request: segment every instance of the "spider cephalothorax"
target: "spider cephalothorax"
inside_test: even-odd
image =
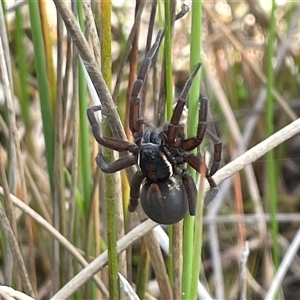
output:
[[[142,63],[135,83],[132,90],[130,104],[129,124],[135,143],[109,138],[102,137],[99,125],[95,117],[94,112],[101,109],[101,106],[90,107],[87,112],[94,136],[98,143],[103,146],[120,152],[127,151],[132,154],[119,159],[108,165],[104,160],[100,151],[96,158],[96,162],[103,172],[110,173],[116,172],[138,163],[140,170],[135,173],[130,186],[130,199],[129,210],[133,212],[137,208],[139,198],[146,214],[155,221],[162,224],[172,224],[181,220],[188,210],[191,215],[195,215],[195,210],[197,191],[194,181],[186,169],[186,163],[199,172],[202,158],[190,152],[199,146],[206,134],[214,144],[214,153],[212,166],[205,175],[211,187],[206,196],[205,203],[209,203],[218,190],[211,176],[218,170],[220,163],[222,146],[220,140],[207,129],[207,116],[208,102],[207,98],[200,95],[199,100],[200,104],[198,129],[195,137],[185,139],[179,136],[179,122],[188,97],[190,88],[195,77],[200,68],[200,62],[186,83],[179,99],[174,109],[171,121],[159,128],[154,127],[140,117],[140,102],[139,95],[151,65],[152,61],[158,50],[164,34],[163,30],[160,30],[154,43]]]

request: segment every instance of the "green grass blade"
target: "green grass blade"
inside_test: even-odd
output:
[[[87,217],[89,209],[91,197],[92,187],[92,180],[91,175],[92,173],[90,157],[90,147],[89,143],[90,127],[86,116],[86,112],[88,107],[87,100],[87,88],[85,76],[81,65],[79,65],[78,80],[79,106],[79,131],[80,129],[79,138],[80,152],[79,152],[80,174],[81,172],[80,180],[82,180],[83,192],[84,200],[85,214]],[[84,15],[83,11],[82,4],[78,2],[78,14],[80,25],[82,30],[84,30]]]
[[[198,283],[200,271],[201,261],[202,245],[203,223],[203,206],[205,193],[204,189],[205,183],[205,177],[201,175],[200,179],[199,190],[197,200],[197,204],[195,218],[194,238],[193,251],[193,257],[192,255],[193,260],[192,277],[190,291],[190,295],[191,299],[197,299],[198,295]],[[204,164],[203,173],[201,169],[201,174],[205,174],[206,168]]]
[[[173,87],[172,70],[172,35],[171,12],[171,4],[170,0],[166,0],[164,8],[165,8],[165,22],[164,26],[165,30],[164,56],[165,62],[165,89],[166,111],[166,119],[169,120],[171,119],[173,108],[172,109],[173,99]],[[173,240],[173,226],[169,226],[168,231],[170,240],[169,241],[170,247],[168,263],[168,273],[171,284],[173,281],[173,265],[172,256],[173,246],[172,248]]]
[[[267,177],[268,195],[270,207],[271,221],[271,229],[273,245],[272,247],[273,251],[273,259],[276,270],[279,266],[280,254],[279,245],[278,240],[279,240],[278,236],[279,232],[278,223],[276,216],[278,209],[277,205],[278,201],[277,192],[277,178],[276,171],[275,154],[274,150],[267,153]],[[270,136],[274,133],[274,99],[272,94],[272,90],[274,86],[274,72],[273,68],[274,46],[276,23],[275,15],[276,5],[275,0],[272,0],[272,7],[270,21],[269,39],[267,51],[267,118],[267,135]]]
[[[191,299],[191,286],[193,262],[193,254],[194,232],[194,218],[188,215],[184,221],[183,257],[183,285],[182,289],[183,293],[183,299]],[[199,63],[201,59],[201,39],[202,25],[202,1],[193,1],[191,10],[192,16],[190,58],[190,70],[193,71],[197,63]],[[198,73],[191,88],[189,101],[188,127],[187,132],[188,136],[195,136],[196,134],[198,118],[199,104],[200,74]],[[189,168],[190,173],[195,180],[196,174],[195,170]]]
[[[82,65],[78,61],[78,78],[79,120],[79,133],[78,137],[79,151],[78,155],[79,161],[79,173],[78,182],[82,188],[84,211],[84,231],[86,232],[84,241],[86,253],[93,255],[94,253],[93,227],[93,218],[88,217],[91,205],[92,187],[92,173],[90,153],[91,153],[90,144],[90,128],[86,114],[88,106],[87,95],[87,85],[84,71]],[[77,10],[80,27],[83,32],[85,31],[85,17],[82,2],[77,2]],[[88,285],[85,290],[85,297],[90,298],[95,297],[95,290],[94,286]]]
[[[38,86],[40,97],[40,102],[43,125],[44,136],[45,142],[47,164],[51,188],[53,191],[54,151],[54,132],[53,113],[51,109],[50,93],[49,89],[49,85],[47,75],[46,63],[44,47],[43,38],[41,27],[41,23],[39,11],[39,5],[37,1],[28,1],[29,8],[33,43],[34,47],[36,70],[37,74]]]
[[[147,248],[146,243],[144,239],[142,239],[141,244],[139,257],[139,261],[137,275],[138,279],[137,281],[136,292],[139,297],[141,300],[145,299],[145,294],[147,290],[147,284],[149,280],[149,276],[150,258]]]
[[[117,232],[118,221],[116,217],[117,215],[117,201],[120,200],[116,197],[115,186],[115,174],[104,174],[105,186],[104,195],[106,203],[107,233],[108,260],[109,280],[109,293],[111,299],[120,299],[119,277],[118,276],[119,267],[118,267],[117,242],[118,237]],[[111,16],[112,2],[109,0],[101,3],[101,68],[104,79],[110,90],[111,82]],[[113,151],[104,147],[102,148],[103,154],[106,161],[110,161],[114,160]],[[111,132],[106,121],[106,125],[103,132],[106,136],[111,136]]]
[[[173,110],[172,106],[173,104],[173,94],[172,63],[172,35],[171,12],[171,5],[170,0],[165,0],[165,42],[164,46],[165,62],[165,80],[166,84],[165,88],[166,98],[166,116],[167,120],[170,120]]]

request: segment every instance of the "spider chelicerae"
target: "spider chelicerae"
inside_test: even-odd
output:
[[[199,121],[196,136],[184,139],[179,132],[179,124],[182,113],[187,101],[190,89],[194,79],[201,66],[199,62],[186,83],[174,109],[170,122],[166,123],[161,128],[156,128],[140,116],[140,101],[139,96],[153,60],[160,46],[165,32],[160,30],[154,43],[142,62],[139,72],[131,93],[129,120],[129,125],[135,143],[102,136],[100,128],[95,116],[95,112],[101,109],[101,105],[88,108],[87,113],[94,137],[100,145],[121,152],[127,151],[131,154],[121,158],[110,164],[106,163],[100,151],[96,158],[96,162],[102,171],[106,173],[113,173],[129,167],[138,164],[140,169],[134,175],[130,185],[130,201],[129,208],[131,212],[135,211],[139,199],[144,210],[148,217],[161,224],[173,224],[181,220],[189,210],[190,215],[194,215],[197,195],[197,189],[193,179],[186,168],[186,163],[194,169],[199,172],[202,160],[201,155],[197,156],[190,152],[199,147],[206,135],[214,143],[214,153],[210,170],[206,172],[205,176],[209,182],[210,188],[206,195],[204,202],[206,204],[212,200],[219,190],[212,178],[220,166],[222,143],[207,127],[208,100],[205,96],[199,95]]]

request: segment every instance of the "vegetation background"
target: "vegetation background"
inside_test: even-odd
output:
[[[300,125],[299,120],[300,4],[296,1],[190,1],[191,11],[171,27],[173,16],[181,10],[181,1],[73,1],[70,6],[68,1],[1,1],[0,14],[0,192],[1,196],[0,215],[0,294],[3,300],[14,294],[5,285],[38,299],[116,299],[120,298],[143,299],[300,299],[299,223],[300,219]],[[137,71],[146,51],[155,39],[158,30],[166,25],[166,40],[154,62],[141,96],[141,114],[156,125],[162,121],[158,117],[166,103],[166,120],[170,119],[172,107],[196,63],[201,61],[201,92],[210,99],[209,126],[219,137],[223,144],[221,168],[214,177],[220,188],[218,195],[206,209],[199,205],[196,218],[188,216],[175,226],[161,227],[150,220],[140,223],[142,212],[128,214],[129,183],[136,168],[109,175],[102,175],[94,160],[99,148],[93,137],[86,114],[87,108],[101,101],[103,107],[101,127],[104,135],[132,139],[128,126],[128,102]],[[187,124],[188,135],[197,127],[197,109],[190,109]],[[199,76],[190,95],[189,106],[198,108]],[[208,157],[213,151],[212,143],[205,141],[199,150]],[[199,204],[203,203],[201,196],[207,186],[193,173],[199,185]],[[107,161],[114,161],[118,154],[102,149]]]

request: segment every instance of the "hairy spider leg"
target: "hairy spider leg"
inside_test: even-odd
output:
[[[215,148],[215,152],[219,152],[218,156],[214,155],[214,159],[213,166],[214,173],[208,172],[205,176],[208,181],[210,188],[207,192],[204,199],[204,207],[206,207],[215,197],[219,191],[219,189],[211,176],[217,171],[220,164],[221,156],[221,146],[217,146],[217,151]],[[190,153],[185,156],[185,161],[193,168],[198,172],[200,172],[200,168],[202,160],[202,157],[195,156],[195,155]],[[216,142],[219,139],[217,138]],[[213,145],[217,145],[217,142],[216,144]]]
[[[132,155],[120,158],[110,164],[107,164],[103,157],[101,151],[96,157],[95,159],[97,164],[104,173],[114,173],[121,170],[132,166],[137,163],[137,157]]]
[[[164,36],[164,29],[159,30],[155,41],[147,53],[142,63],[138,73],[137,78],[132,89],[130,103],[130,115],[129,126],[132,133],[137,143],[140,143],[140,139],[142,134],[142,124],[144,124],[140,117],[140,103],[139,94],[141,91],[144,84],[146,78],[149,72],[153,60],[156,55],[161,44]],[[189,7],[186,3],[181,6],[181,11],[175,16],[175,20],[182,18],[189,11]]]
[[[184,3],[183,3],[181,7],[181,11],[177,14],[176,13],[175,20],[175,21],[183,17],[189,12],[190,8],[188,4]]]
[[[134,212],[136,208],[138,205],[138,200],[140,197],[140,187],[145,177],[144,176],[142,172],[141,170],[137,171],[133,177],[133,178],[130,185],[130,199],[128,209],[130,212]]]
[[[204,137],[207,130],[207,124],[208,104],[208,99],[200,94],[199,100],[200,104],[198,121],[197,132],[196,136],[194,137],[189,138],[183,141],[182,142],[180,146],[183,150],[190,151],[198,147],[202,142]]]
[[[114,150],[121,152],[128,151],[133,154],[119,159],[111,164],[107,164],[103,158],[101,151],[98,154],[96,158],[96,162],[102,171],[106,173],[113,173],[119,171],[123,169],[131,166],[137,163],[138,147],[134,144],[130,143],[126,141],[110,138],[106,138],[101,136],[101,132],[100,127],[97,121],[95,116],[95,112],[101,110],[101,106],[95,106],[87,109],[87,113],[88,119],[91,126],[93,134],[97,142],[101,145]]]
[[[101,145],[120,152],[127,151],[131,152],[132,153],[136,151],[138,147],[134,144],[127,141],[119,140],[118,139],[102,137],[100,127],[97,121],[95,116],[95,112],[101,110],[101,106],[95,106],[87,109],[87,114],[90,125],[91,125],[93,134],[97,142]]]
[[[162,41],[164,34],[164,29],[159,30],[159,31],[155,42],[150,49],[143,60],[135,82],[132,89],[130,103],[130,113],[129,126],[132,133],[135,139],[136,140],[140,139],[142,135],[142,126],[143,122],[141,122],[140,115],[140,103],[139,94],[144,84],[144,82],[149,72],[153,59],[157,53]]]
[[[147,53],[142,63],[137,76],[137,79],[134,84],[132,89],[130,103],[130,115],[129,126],[137,144],[140,144],[140,139],[142,135],[142,125],[145,123],[141,120],[140,115],[140,103],[139,94],[141,91],[144,84],[146,78],[149,72],[153,60],[156,55],[161,44],[164,36],[164,29],[159,30],[155,41]],[[189,10],[189,6],[187,4],[183,3],[181,7],[181,11],[175,16],[175,21],[181,18],[187,14]]]
[[[212,188],[216,186],[211,177],[216,173],[220,166],[222,148],[222,144],[219,138],[210,131],[207,128],[205,133],[209,138],[212,142],[214,146],[214,153],[212,163],[212,165],[209,171],[210,172],[207,172],[206,176]],[[196,155],[189,153],[191,154],[185,155],[185,159],[195,170],[199,172],[201,163],[201,157],[195,156]]]
[[[214,153],[213,162],[208,175],[210,177],[214,175],[216,173],[220,166],[221,156],[222,148],[222,144],[219,138],[215,135],[209,130],[206,130],[206,133],[210,139],[213,143],[214,147]]]
[[[175,141],[177,134],[179,123],[183,110],[184,106],[186,103],[192,83],[201,67],[201,63],[199,63],[185,84],[185,85],[180,96],[172,115],[170,123],[168,123],[166,128],[165,131],[168,139],[168,143],[171,147],[175,145]]]
[[[191,175],[186,171],[185,171],[181,174],[182,178],[182,181],[186,191],[188,201],[189,211],[190,215],[195,215],[196,203],[197,193],[197,189],[194,181]]]
[[[212,166],[205,176],[206,176],[211,188],[207,193],[204,200],[204,205],[207,206],[215,197],[219,190],[212,177],[216,173],[219,168],[221,159],[222,144],[218,137],[209,130],[207,128],[208,101],[207,97],[200,95],[199,121],[196,136],[185,140],[181,143],[180,147],[186,151],[190,151],[194,149],[199,146],[202,142],[205,135],[207,135],[213,143],[214,147],[214,153]],[[198,157],[192,154],[188,154],[185,158],[189,165],[191,165],[195,170],[199,172],[201,163],[201,157]]]

